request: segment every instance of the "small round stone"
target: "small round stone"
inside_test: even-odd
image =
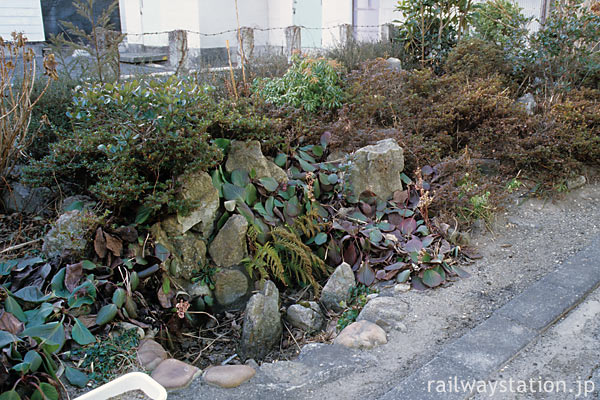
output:
[[[238,386],[252,378],[256,373],[255,369],[247,365],[225,365],[223,366],[219,366],[209,367],[204,373],[203,378],[206,383],[223,388],[233,388]]]

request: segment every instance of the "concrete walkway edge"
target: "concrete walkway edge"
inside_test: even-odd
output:
[[[586,298],[587,295],[600,285],[600,237],[596,237],[589,246],[573,255],[559,266],[556,270],[547,274],[493,313],[490,317],[458,339],[444,347],[438,355],[403,380],[379,400],[428,399],[464,399],[470,397],[471,391],[463,388],[461,381],[485,380],[518,354],[525,347]],[[435,387],[443,382],[446,392],[440,392]]]

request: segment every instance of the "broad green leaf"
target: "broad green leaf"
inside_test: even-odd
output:
[[[303,159],[299,157],[296,157],[302,169],[303,170],[307,172],[314,172],[316,169],[316,167],[311,164]]]
[[[266,201],[264,206],[265,210],[268,215],[272,216],[274,215],[273,212],[275,200],[273,196],[270,196]]]
[[[402,173],[400,175],[401,180],[406,184],[408,185],[413,183],[413,182],[406,174]]]
[[[139,284],[139,278],[137,272],[133,271],[130,276],[130,280],[131,290],[134,291],[136,290]]]
[[[42,363],[42,358],[38,352],[34,350],[29,350],[26,354],[24,358],[24,362],[28,362],[30,365],[30,371],[34,372],[38,370]]]
[[[245,187],[244,194],[244,199],[245,203],[249,206],[253,206],[257,201],[257,190],[254,184],[250,183]]]
[[[230,139],[222,138],[217,138],[213,140],[214,144],[218,146],[223,152],[225,154],[227,154],[228,149],[231,142],[231,140]]]
[[[96,265],[92,262],[88,260],[83,260],[82,263],[82,268],[88,270],[92,270],[96,269]]]
[[[324,244],[327,240],[327,234],[323,232],[320,232],[315,236],[314,243],[318,245],[320,245]]]
[[[84,373],[78,370],[68,366],[65,366],[65,375],[67,379],[72,385],[77,386],[82,388],[86,386],[90,378]]]
[[[0,400],[21,400],[21,398],[19,394],[15,391],[13,390],[11,390],[0,394]]]
[[[431,269],[430,269],[423,272],[422,280],[425,285],[432,288],[440,285],[443,281],[443,280],[439,273]]]
[[[30,370],[31,364],[28,362],[22,362],[17,364],[12,367],[13,370],[18,372],[23,375],[27,374]]]
[[[39,303],[43,302],[53,297],[53,294],[46,295],[45,296],[37,286],[27,286],[14,293],[14,296],[26,302]]]
[[[58,297],[64,298],[68,298],[71,294],[65,287],[64,283],[66,271],[66,267],[63,267],[55,274],[51,281],[51,287],[54,294]]]
[[[8,344],[20,341],[20,339],[14,335],[9,332],[1,330],[0,331],[0,348],[2,348]]]
[[[74,289],[72,294],[68,297],[67,302],[70,308],[77,308],[83,305],[88,304],[93,304],[96,298],[97,292],[95,287],[91,281],[87,280]],[[82,293],[84,290],[85,294]]]
[[[279,153],[275,158],[274,162],[279,166],[279,167],[284,168],[287,162],[287,155],[282,153]]]
[[[219,193],[219,197],[223,197],[223,193],[222,188],[224,182],[223,181],[222,176],[219,170],[215,169],[216,170],[213,170],[211,174],[212,182],[213,186],[216,188]]]
[[[71,211],[76,210],[80,211],[83,209],[84,205],[83,201],[79,200],[72,203],[63,210],[67,211]]]
[[[96,317],[96,323],[99,325],[103,325],[112,321],[115,317],[117,313],[117,309],[116,305],[111,303],[104,306],[100,309]]]
[[[397,282],[402,283],[406,282],[410,276],[411,272],[410,270],[406,270],[402,271],[397,275],[396,280]]]
[[[380,242],[383,238],[383,236],[379,229],[373,229],[369,234],[369,238],[372,243],[376,244]]]
[[[153,211],[151,207],[142,206],[138,209],[135,220],[135,224],[143,224],[149,218]]]
[[[318,145],[314,145],[312,149],[312,153],[317,157],[322,157],[324,152],[324,150],[322,146]]]
[[[118,308],[122,307],[125,301],[126,295],[126,291],[122,288],[117,288],[114,292],[112,297],[112,301]]]
[[[276,191],[279,186],[279,184],[274,178],[270,177],[264,177],[259,179],[259,182],[264,186],[267,191],[272,192]]]
[[[171,291],[171,287],[170,280],[168,276],[164,276],[164,278],[162,286],[163,293],[167,294]]]
[[[9,295],[6,299],[5,302],[4,307],[6,311],[12,314],[20,321],[24,323],[27,322],[27,317],[18,303],[13,297]]]
[[[26,328],[34,326],[43,324],[48,316],[53,313],[54,307],[49,303],[42,303],[37,309],[25,311],[27,318]]]
[[[250,183],[250,181],[249,176],[247,171],[241,169],[237,169],[231,172],[231,183],[235,185],[240,187],[244,187]]]
[[[244,202],[245,189],[241,187],[225,182],[223,185],[223,190],[224,198],[227,200],[236,200],[240,202]]]
[[[33,265],[38,264],[44,261],[40,256],[36,257],[19,259],[19,261],[15,269],[19,271]]]
[[[3,262],[0,262],[0,276],[4,276],[9,275],[14,268],[19,262],[18,258],[17,260],[11,260]]]
[[[39,384],[40,389],[36,390],[32,396],[31,400],[59,400],[59,395],[55,387],[47,383],[43,382]]]
[[[44,324],[30,327],[25,329],[19,336],[24,337],[28,336],[39,340],[39,344],[46,344],[51,348],[51,352],[57,352],[64,344],[66,339],[64,329],[62,322],[52,322]]]
[[[84,325],[76,318],[74,318],[75,322],[72,329],[71,334],[72,338],[76,342],[81,345],[85,345],[96,342],[96,338],[91,333],[85,325]]]

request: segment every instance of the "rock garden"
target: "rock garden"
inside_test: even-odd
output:
[[[260,365],[294,359],[305,345],[313,343],[367,350],[387,343],[390,332],[411,330],[402,322],[410,305],[404,299],[408,291],[441,290],[470,275],[468,264],[479,257],[470,234],[489,230],[507,198],[559,196],[592,180],[600,161],[600,69],[594,45],[600,41],[600,15],[576,1],[565,1],[536,33],[525,29],[529,21],[510,1],[491,0],[475,8],[448,14],[434,8],[424,10],[411,0],[397,5],[408,19],[429,18],[431,32],[417,31],[407,22],[398,24],[397,38],[389,43],[367,44],[350,43],[319,56],[297,55],[278,69],[273,58],[248,60],[247,70],[111,79],[91,68],[90,77],[72,80],[53,53],[44,59],[45,76],[35,76],[35,59],[21,34],[0,41],[0,159],[0,400],[73,397],[130,371],[145,371],[168,390],[181,389],[197,378],[222,388],[234,388],[253,378]]]

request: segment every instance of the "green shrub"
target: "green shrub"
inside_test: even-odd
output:
[[[583,86],[597,87],[600,76],[600,57],[597,46],[600,41],[600,16],[593,13],[588,7],[583,4],[583,0],[560,0],[555,3],[550,16],[540,30],[531,37],[531,47],[527,66],[532,83],[536,77],[544,85],[544,89],[551,95],[557,91],[569,90]]]
[[[472,78],[484,78],[496,74],[500,74],[504,75],[511,72],[505,60],[505,55],[501,48],[494,43],[476,38],[468,38],[460,41],[457,45],[449,54],[445,63],[445,70],[450,73],[455,73],[462,72]]]
[[[474,31],[473,35],[485,41],[491,42],[501,47],[506,51],[518,51],[524,47],[527,43],[528,35],[527,25],[531,22],[532,18],[525,17],[522,13],[522,9],[517,4],[510,0],[490,0],[475,5],[472,17],[471,24]]]
[[[402,14],[402,19],[393,22],[399,23],[399,40],[405,44],[406,52],[413,62],[435,67],[441,64],[450,50],[454,47],[458,40],[466,29],[468,20],[472,5],[472,1],[456,0],[399,0],[396,10]]]
[[[279,106],[290,106],[303,109],[308,112],[313,113],[320,110],[331,110],[339,108],[343,104],[344,94],[342,87],[342,75],[340,66],[334,61],[321,58],[318,59],[295,57],[291,66],[281,78],[263,79],[254,80],[253,91],[269,103]]]
[[[72,92],[76,85],[76,82],[59,77],[58,81],[52,83],[33,109],[29,129],[29,135],[37,135],[28,150],[28,154],[35,159],[39,159],[48,154],[50,144],[58,139],[57,131],[70,129],[71,125],[70,119],[67,115],[68,109],[72,99]],[[43,90],[44,82],[38,81],[34,86],[34,96],[37,96]],[[46,123],[43,122],[44,115],[47,119]]]
[[[51,145],[51,153],[39,161],[34,161],[26,171],[27,179],[31,182],[49,186],[55,183],[79,186],[83,190],[89,190],[108,206],[120,211],[141,203],[156,210],[167,204],[171,206],[177,189],[176,178],[183,173],[211,168],[222,159],[221,151],[209,142],[210,135],[205,131],[211,123],[210,115],[216,106],[210,95],[210,89],[188,80],[182,80],[172,77],[165,80],[134,81],[118,84],[88,84],[75,91],[69,113],[74,131],[59,131],[59,140]]]

